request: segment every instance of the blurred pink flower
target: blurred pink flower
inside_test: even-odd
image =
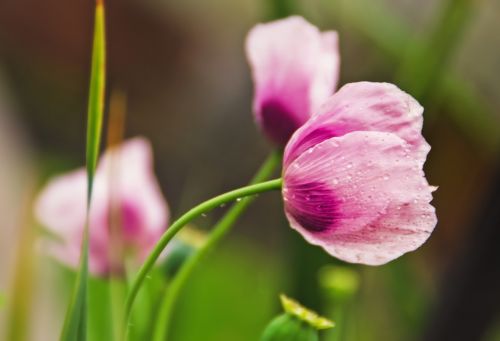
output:
[[[330,254],[345,261],[373,265],[383,264],[417,248],[425,242],[437,223],[434,207],[430,203],[435,187],[429,186],[422,169],[430,147],[421,135],[423,108],[410,96],[391,84],[361,82],[346,85],[326,101],[313,117],[294,134],[286,146],[283,169],[283,191],[286,215],[292,227],[302,234],[308,242],[322,247]]]
[[[121,145],[108,150],[102,157],[96,171],[90,212],[89,267],[91,273],[100,276],[106,275],[111,271],[110,254],[110,222],[114,213],[117,217],[119,240],[124,249],[125,255],[134,257],[135,261],[140,261],[147,255],[168,225],[169,210],[153,172],[153,163],[150,143],[145,138],[135,138],[125,142]],[[86,197],[87,181],[85,169],[82,168],[52,179],[41,192],[35,204],[35,212],[37,219],[58,238],[44,243],[49,253],[70,267],[77,267],[79,259],[82,236],[86,217]]]
[[[322,32],[302,18],[297,16],[287,18],[264,24],[258,24],[249,32],[246,42],[246,54],[251,66],[255,90],[253,106],[256,121],[264,132],[272,142],[280,146],[284,146],[294,131],[307,121],[313,111],[334,92],[338,80],[339,68],[338,37],[335,31]]]

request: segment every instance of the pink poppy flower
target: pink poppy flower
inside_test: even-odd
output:
[[[153,172],[151,145],[145,138],[135,138],[107,151],[100,160],[95,176],[90,214],[89,267],[91,273],[100,276],[106,275],[112,270],[110,260],[110,218],[115,217],[119,227],[120,241],[126,255],[134,257],[137,262],[145,258],[167,226],[169,215],[168,207]],[[77,267],[79,259],[81,242],[86,216],[86,197],[87,181],[85,169],[82,168],[52,179],[41,192],[35,204],[35,212],[37,219],[59,239],[48,241],[44,244],[49,253],[70,267]]]
[[[258,24],[249,32],[246,42],[246,54],[251,66],[255,89],[253,108],[256,121],[264,132],[272,142],[280,146],[284,146],[294,131],[308,120],[312,112],[334,92],[338,80],[339,66],[338,37],[335,31],[321,32],[317,28],[300,17],[294,16],[288,18],[264,24]]]
[[[302,234],[308,242],[322,247],[333,256],[348,262],[378,265],[385,263],[417,248],[424,243],[437,223],[434,207],[430,203],[435,188],[429,185],[422,170],[429,147],[421,134],[423,108],[410,96],[392,84],[361,82],[346,85],[330,98],[307,123],[297,130],[286,146],[283,169],[283,191],[286,215],[292,227]]]

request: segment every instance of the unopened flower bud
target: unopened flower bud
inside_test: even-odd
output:
[[[168,252],[163,264],[163,268],[166,275],[170,277],[173,277],[189,257],[204,243],[206,238],[205,233],[195,228],[188,226],[186,226],[172,242],[169,246]]]
[[[359,287],[359,274],[351,268],[343,266],[326,266],[321,268],[319,274],[319,280],[320,284],[332,298],[338,301],[346,301],[355,295]]]
[[[315,341],[319,340],[318,330],[330,328],[334,326],[333,322],[304,307],[297,302],[283,295],[280,296],[285,313],[277,317],[271,321],[264,331],[260,341]]]

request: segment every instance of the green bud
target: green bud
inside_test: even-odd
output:
[[[260,341],[319,341],[318,330],[307,323],[300,320],[295,316],[285,313],[273,319],[264,331]]]
[[[169,247],[166,258],[163,262],[162,266],[166,275],[170,277],[174,276],[187,259],[204,243],[206,238],[204,233],[194,228],[186,226],[172,242]]]
[[[348,267],[342,266],[326,266],[321,268],[319,274],[319,281],[321,286],[335,299],[344,301],[350,298],[358,291],[359,285],[359,274],[355,271]]]
[[[262,334],[261,341],[319,341],[318,330],[330,328],[334,326],[333,322],[304,307],[297,302],[283,295],[280,296],[285,313],[277,317],[271,321]]]

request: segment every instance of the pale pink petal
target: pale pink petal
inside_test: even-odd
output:
[[[431,204],[433,187],[429,186],[422,170],[423,160],[411,158],[411,145],[393,133],[373,132],[354,132],[326,140],[305,152],[284,169],[284,179],[283,192],[286,214],[292,227],[301,233],[308,242],[322,247],[333,256],[348,262],[378,265],[385,263],[419,247],[428,238],[436,223],[435,211]]]
[[[163,197],[158,183],[154,175],[152,153],[150,143],[143,138],[134,138],[106,152],[100,160],[95,174],[89,221],[90,234],[89,247],[89,265],[93,274],[102,275],[110,270],[109,258],[110,236],[110,221],[112,212],[119,214],[117,221],[120,225],[122,242],[128,254],[133,253],[139,262],[150,250],[167,227],[169,215],[167,203]],[[61,239],[47,244],[47,252],[69,266],[77,266],[86,214],[86,197],[87,181],[84,168],[72,173],[58,177],[51,181],[41,193],[36,204],[36,216],[40,222]]]
[[[48,183],[39,195],[35,203],[35,215],[38,221],[51,231],[61,238],[66,239],[71,237],[76,233],[80,233],[84,226],[86,213],[87,181],[85,170],[83,168],[64,175],[56,177]]]
[[[414,157],[424,160],[430,148],[421,134],[423,119],[423,109],[417,101],[394,85],[387,83],[357,82],[345,85],[326,101],[315,114],[313,118],[303,125],[292,137],[285,150],[285,164],[290,163],[303,152],[317,143],[335,136],[341,136],[352,131],[377,131],[394,133],[409,143]]]
[[[251,66],[255,89],[253,105],[256,120],[264,131],[273,142],[279,145],[284,145],[294,131],[304,123],[318,106],[333,93],[338,79],[339,67],[338,41],[336,32],[321,33],[317,28],[300,17],[295,16],[265,24],[258,24],[249,32],[246,42],[246,53]]]

